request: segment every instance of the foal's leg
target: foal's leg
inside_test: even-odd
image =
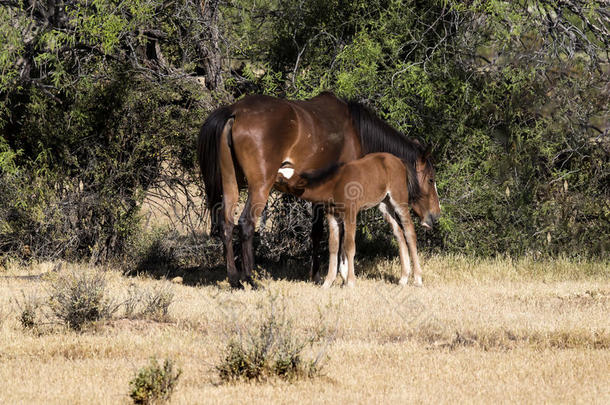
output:
[[[355,255],[355,244],[356,220],[357,212],[348,211],[345,216],[344,225],[343,251],[347,259],[347,266],[348,264],[346,287],[355,287],[354,257]]]
[[[385,202],[380,203],[379,208],[383,215],[385,220],[391,225],[395,237],[396,237],[399,247],[399,251],[402,273],[399,282],[400,285],[406,285],[411,271],[411,267],[408,250],[403,231],[400,225],[396,220],[394,216],[395,214],[394,209],[384,201]]]
[[[261,215],[267,201],[273,182],[268,182],[268,184],[254,183],[249,185],[248,190],[248,198],[245,205],[239,220],[241,235],[242,274],[242,278],[252,283],[252,271],[254,267],[254,260],[253,239],[257,220]]]
[[[328,213],[327,217],[329,228],[329,263],[328,272],[324,283],[322,287],[325,288],[330,288],[335,280],[337,273],[337,261],[340,241],[339,239],[340,237],[339,224],[336,217],[332,214]]]
[[[401,222],[411,258],[413,262],[414,274],[414,285],[418,286],[422,286],[422,272],[417,252],[415,228],[409,212],[409,209],[406,202],[399,204],[393,201],[391,201],[398,216]]]

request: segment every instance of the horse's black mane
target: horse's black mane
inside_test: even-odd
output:
[[[416,164],[418,159],[424,157],[426,150],[424,146],[418,141],[410,139],[392,127],[363,105],[355,101],[346,101],[354,126],[360,137],[364,154],[379,152],[385,152],[390,153],[400,158],[404,162],[408,172],[408,189],[410,202],[414,202],[421,198],[421,192],[419,183],[416,174]],[[432,170],[431,163],[426,158],[426,170]]]

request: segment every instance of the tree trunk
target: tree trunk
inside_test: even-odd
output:
[[[200,50],[206,85],[211,90],[224,90],[224,82],[221,74],[222,70],[221,53],[219,42],[219,30],[218,26],[219,8],[219,0],[200,0],[200,10],[204,27],[201,40]]]

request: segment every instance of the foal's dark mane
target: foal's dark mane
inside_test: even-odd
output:
[[[421,192],[419,183],[416,173],[416,162],[425,155],[426,151],[423,145],[417,141],[410,139],[392,127],[373,113],[373,112],[363,105],[354,101],[346,101],[354,126],[360,137],[364,154],[379,152],[385,152],[390,153],[400,158],[404,162],[408,172],[408,185],[409,201],[414,202],[421,198]],[[432,170],[432,166],[429,160],[425,158],[425,171]]]

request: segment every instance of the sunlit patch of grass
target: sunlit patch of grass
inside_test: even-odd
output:
[[[195,287],[142,276],[126,277],[118,270],[104,269],[105,297],[120,306],[110,318],[78,331],[59,325],[47,334],[24,329],[19,318],[21,311],[14,301],[37,296],[43,307],[36,310],[36,324],[53,321],[47,305],[53,283],[72,272],[96,271],[83,265],[66,263],[61,272],[53,273],[54,263],[7,269],[8,278],[0,278],[0,312],[6,314],[0,326],[0,357],[1,403],[37,402],[62,403],[129,401],[127,382],[134,378],[134,365],[143,366],[150,358],[171,359],[183,370],[171,400],[177,403],[218,402],[287,403],[304,397],[320,403],[409,402],[441,402],[449,397],[459,402],[497,402],[509,399],[515,402],[607,402],[608,394],[599,383],[610,373],[610,282],[604,262],[540,261],[423,256],[424,288],[397,286],[395,277],[400,273],[397,259],[372,262],[367,273],[356,268],[357,279],[355,289],[334,286],[327,291],[309,282],[282,279],[271,268],[260,289],[231,290],[210,282]],[[241,377],[240,365],[257,358],[265,361],[252,363],[265,370],[256,379]],[[309,374],[309,363],[323,358],[322,377],[299,378]],[[218,367],[228,360],[227,379],[222,378]],[[269,296],[277,296],[271,317]],[[309,346],[310,337],[323,336]],[[21,278],[17,275],[45,276]]]

